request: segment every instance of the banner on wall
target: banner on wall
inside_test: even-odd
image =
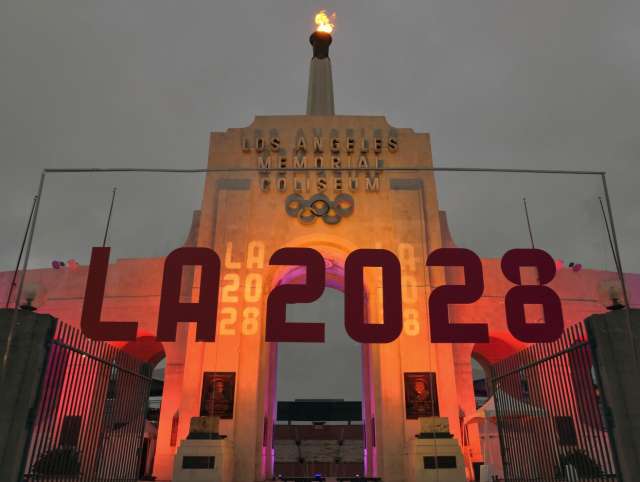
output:
[[[233,414],[235,387],[235,372],[204,372],[203,377],[202,392],[200,414],[202,416],[217,416],[223,419],[233,419]]]
[[[436,381],[436,374],[432,372],[413,372],[404,374],[405,400],[407,419],[416,419],[423,417],[439,416],[439,412]]]

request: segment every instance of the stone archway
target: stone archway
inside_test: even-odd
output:
[[[461,414],[461,423],[473,415],[479,407],[476,405],[475,388],[472,361],[474,359],[484,372],[487,394],[485,401],[491,398],[494,393],[494,388],[490,381],[491,365],[518,352],[524,348],[525,344],[515,339],[510,333],[497,331],[490,336],[489,342],[472,344],[458,344],[454,346],[456,361],[456,376],[458,383],[458,392]],[[464,426],[462,439],[463,451],[469,474],[474,472],[474,464],[484,463],[485,452],[482,442],[481,426],[475,422]]]
[[[269,267],[269,257],[281,247],[311,246],[340,267],[347,254],[358,248],[382,248],[397,254],[403,272],[402,289],[403,331],[395,341],[367,346],[364,379],[365,418],[371,429],[367,431],[366,474],[381,476],[388,482],[411,480],[417,459],[409,454],[421,429],[418,417],[427,413],[425,401],[420,411],[407,411],[413,393],[404,393],[414,376],[436,381],[429,397],[437,400],[438,409],[429,412],[449,420],[450,431],[456,439],[460,435],[454,359],[451,345],[430,343],[427,299],[433,287],[445,284],[445,268],[424,266],[428,253],[443,245],[436,188],[432,167],[429,135],[391,127],[383,117],[341,116],[276,116],[256,118],[250,126],[211,135],[208,168],[195,245],[215,250],[221,261],[218,331],[215,343],[195,343],[195,326],[188,326],[180,408],[179,441],[188,436],[190,418],[199,415],[204,377],[222,373],[235,378],[233,413],[220,420],[220,430],[233,446],[233,479],[238,480],[264,480],[273,459],[265,432],[275,400],[271,370],[274,353],[264,341],[267,299],[270,288],[277,284],[288,267]],[[383,319],[381,280],[365,272],[370,287],[367,307],[369,323],[380,323]],[[328,210],[321,207],[303,219],[287,201],[295,192],[299,207],[319,198]],[[334,209],[339,196],[353,200],[349,208]],[[392,165],[421,168],[416,172],[386,170]],[[199,299],[199,278],[194,276],[193,299]],[[339,275],[329,275],[328,283],[340,284]]]
[[[354,245],[336,237],[328,236],[315,236],[311,235],[292,240],[286,245],[290,247],[307,247],[312,248],[321,253],[325,261],[326,273],[326,287],[332,288],[344,293],[344,263],[349,253],[356,249]],[[362,412],[364,431],[363,443],[364,447],[364,468],[366,473],[373,475],[377,474],[375,438],[375,400],[373,394],[373,383],[370,363],[371,355],[369,346],[361,345],[361,368]],[[265,427],[271,427],[275,424],[277,403],[276,395],[277,379],[277,343],[267,343],[268,356],[267,379],[265,402]],[[274,269],[270,284],[272,288],[281,284],[293,284],[304,283],[305,277],[305,269],[298,267],[280,267]],[[274,453],[267,449],[264,453],[264,471],[265,477],[273,477]],[[365,316],[369,317],[370,312],[373,308],[369,306],[370,301],[369,291],[373,283],[373,279],[365,274],[365,304],[368,308],[365,312]],[[273,430],[269,430],[265,439],[267,448],[273,446]]]

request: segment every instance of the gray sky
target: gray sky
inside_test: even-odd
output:
[[[2,0],[0,10],[0,108],[1,202],[0,269],[12,269],[40,171],[43,167],[205,167],[209,132],[248,125],[255,115],[304,113],[310,48],[307,41],[315,11],[322,8],[338,12],[332,54],[337,114],[385,114],[392,125],[431,132],[435,165],[607,170],[626,271],[640,272],[640,196],[637,185],[640,180],[640,3],[636,0],[432,0],[396,1],[354,0],[335,2],[265,0],[248,2],[140,0],[82,1]],[[520,200],[528,197],[537,242],[557,257],[613,269],[596,197],[602,194],[597,179],[443,174],[438,176],[441,207],[448,211],[456,242],[486,256],[499,256],[505,249],[528,244]],[[57,176],[48,180],[33,253],[34,266],[47,266],[53,258],[87,260],[90,246],[101,242],[106,209],[112,185],[119,188],[111,240],[116,256],[161,256],[183,242],[193,211],[200,203],[202,176],[103,176]]]
[[[278,343],[278,377],[277,396],[278,400],[292,400],[298,398],[342,398],[346,400],[361,400],[361,373],[362,368],[361,355],[361,345],[350,338],[346,333],[343,322],[344,306],[344,296],[340,291],[328,288],[318,300],[310,305],[297,304],[287,306],[287,320],[298,322],[325,322],[325,344],[309,343]]]

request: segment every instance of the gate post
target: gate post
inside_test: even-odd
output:
[[[610,435],[614,458],[620,472],[619,481],[633,482],[640,473],[640,386],[638,382],[639,369],[636,349],[640,332],[640,309],[610,311],[604,314],[593,315],[584,320],[592,348],[595,369],[601,388],[606,421]]]
[[[57,323],[56,319],[49,315],[38,314],[31,311],[17,310],[17,321],[13,335],[5,373],[2,380],[0,394],[0,480],[18,482],[23,480],[23,468],[29,448],[32,430],[51,341]],[[14,314],[14,309],[0,309],[0,358],[4,358],[12,318]]]

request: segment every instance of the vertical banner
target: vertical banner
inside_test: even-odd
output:
[[[414,372],[404,374],[405,397],[406,415],[407,419],[417,419],[421,417],[439,416],[439,412],[436,381],[436,374],[432,372]]]
[[[202,392],[200,414],[202,416],[217,416],[223,419],[233,419],[233,414],[235,387],[235,372],[204,372],[203,377]]]

